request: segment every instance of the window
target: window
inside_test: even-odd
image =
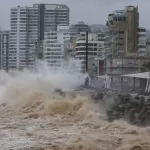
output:
[[[16,33],[11,33],[11,35],[16,35]]]
[[[123,43],[119,43],[119,46],[123,46],[125,44]]]
[[[15,11],[15,10],[12,10],[11,14],[17,14],[17,12],[12,12]],[[16,11],[17,11],[18,10],[16,10]]]
[[[25,18],[20,18],[20,20],[24,21],[28,19]]]
[[[17,18],[11,18],[12,22],[14,20],[17,20]]]
[[[20,12],[20,14],[26,14],[26,12]]]
[[[20,30],[20,32],[26,32],[26,30]]]
[[[20,21],[20,23],[28,23],[25,21]]]
[[[16,23],[18,22],[16,21],[11,21],[11,24]]]
[[[140,37],[146,38],[146,34],[139,34],[139,38]]]
[[[124,31],[119,31],[119,34],[124,34]]]
[[[13,29],[17,29],[17,27],[11,27],[11,31]]]
[[[144,45],[140,45],[139,48],[146,48],[146,46]]]

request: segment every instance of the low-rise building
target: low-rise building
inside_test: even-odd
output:
[[[93,58],[97,58],[98,56],[101,57],[103,49],[104,49],[104,41],[100,35],[104,35],[100,33],[89,33],[88,36],[88,57],[89,59]],[[86,58],[85,60],[86,56],[86,34],[85,32],[81,32],[77,37],[75,43],[75,58],[80,59],[82,63],[82,67],[81,71],[85,72]]]

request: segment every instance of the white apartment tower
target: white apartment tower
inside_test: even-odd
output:
[[[38,8],[34,7],[23,7],[17,6],[19,7],[13,8],[11,10],[11,27],[9,45],[9,69],[23,69],[23,68],[32,66],[33,64],[34,46],[37,41],[38,41],[39,35],[39,21]]]
[[[70,38],[70,33],[69,26],[58,26],[57,31],[54,31],[52,30],[48,32],[45,32],[45,34],[44,39],[45,37],[44,44],[44,59],[48,64],[50,67],[50,68],[55,70],[59,68],[63,63],[64,59],[64,41],[69,40]]]
[[[9,37],[10,31],[0,31],[0,69],[6,70],[7,72],[8,68],[8,66],[9,60],[8,62],[9,50]]]

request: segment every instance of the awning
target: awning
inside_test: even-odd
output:
[[[137,78],[150,79],[150,72],[145,72],[141,73],[131,74],[122,75],[120,76],[126,77]]]

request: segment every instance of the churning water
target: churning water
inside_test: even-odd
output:
[[[21,72],[14,72],[6,73],[2,71],[0,73],[0,150],[8,150],[12,149],[17,150],[150,150],[150,128],[148,127],[143,129],[129,125],[129,124],[123,121],[116,121],[112,123],[108,123],[105,119],[105,113],[103,113],[102,107],[93,103],[88,97],[80,96],[73,98],[69,96],[63,98],[56,95],[53,92],[55,88],[61,88],[65,91],[72,91],[82,84],[84,83],[84,75],[78,72],[76,65],[76,61],[70,59],[70,62],[59,70],[54,72],[48,69],[47,65],[41,61],[35,71],[25,70]]]

